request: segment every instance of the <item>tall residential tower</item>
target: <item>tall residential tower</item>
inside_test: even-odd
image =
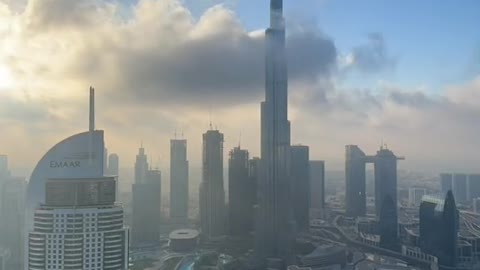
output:
[[[255,254],[260,265],[272,268],[277,268],[290,261],[291,257],[290,247],[293,236],[292,232],[294,227],[289,190],[290,173],[289,168],[290,138],[290,123],[288,119],[288,81],[286,53],[285,26],[283,15],[283,0],[271,0],[270,10],[271,14],[271,25],[266,31],[266,47],[265,100],[261,105],[261,169],[258,186],[259,190],[259,206],[257,214],[257,225]]]
[[[208,130],[203,136],[203,173],[202,182],[200,186],[200,216],[202,235],[206,240],[214,239],[225,234],[225,195],[223,177],[223,149],[224,135],[217,130]]]
[[[186,220],[188,216],[189,189],[188,185],[189,181],[188,176],[189,178],[188,171],[189,163],[187,159],[187,140],[172,139],[170,143],[170,217],[177,219]]]

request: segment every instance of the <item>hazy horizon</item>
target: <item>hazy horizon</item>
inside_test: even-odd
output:
[[[263,32],[268,20],[268,1],[257,4],[244,1],[108,0],[65,1],[57,0],[0,0],[0,74],[0,124],[3,128],[0,153],[8,155],[11,169],[33,168],[47,150],[65,138],[88,129],[88,89],[91,84],[97,91],[97,129],[104,130],[109,153],[119,153],[121,168],[132,168],[141,140],[149,157],[162,168],[168,168],[170,144],[176,130],[188,140],[188,158],[192,167],[201,167],[202,134],[209,128],[210,121],[225,135],[224,156],[241,141],[242,148],[249,149],[251,157],[259,155],[260,135],[260,103],[264,98],[264,47]],[[342,1],[306,1],[286,1],[286,15],[288,27],[289,91],[289,117],[292,124],[292,144],[310,145],[310,159],[326,160],[327,170],[343,170],[346,144],[357,144],[368,154],[374,154],[383,142],[398,155],[407,157],[398,167],[406,170],[479,172],[480,148],[478,119],[480,115],[480,35],[474,22],[479,3],[466,1],[469,9],[455,8],[455,1],[446,1],[441,6],[409,1],[386,7],[376,1],[369,1],[352,9],[342,10]],[[444,15],[458,18],[457,22],[443,22]],[[410,22],[402,24],[406,19],[400,15],[410,15]]]

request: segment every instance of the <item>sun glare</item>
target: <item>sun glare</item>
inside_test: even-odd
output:
[[[0,65],[0,91],[3,91],[8,90],[13,87],[14,83],[14,81],[10,71],[8,68],[2,65]]]

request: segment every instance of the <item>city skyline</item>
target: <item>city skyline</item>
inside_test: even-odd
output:
[[[242,131],[242,144],[255,156],[259,155],[259,131],[250,126],[260,126],[258,103],[261,99],[262,77],[262,31],[269,17],[247,4],[230,4],[214,7],[210,4],[193,4],[193,0],[181,4],[172,0],[164,1],[179,9],[180,19],[173,20],[173,8],[156,1],[111,2],[118,13],[97,2],[75,8],[76,2],[58,5],[58,9],[49,9],[44,1],[29,0],[26,10],[11,10],[2,1],[1,8],[2,20],[8,27],[0,29],[1,36],[8,40],[0,50],[1,95],[0,124],[9,126],[0,145],[3,153],[10,155],[13,170],[31,168],[52,143],[74,132],[86,121],[82,113],[84,89],[91,83],[97,86],[102,111],[97,122],[108,131],[107,146],[123,157],[123,166],[134,163],[132,154],[142,138],[150,150],[166,160],[168,156],[169,140],[175,129],[184,130],[185,138],[190,141],[189,158],[192,167],[200,167],[201,147],[198,136],[208,125],[210,117],[226,136],[225,148],[233,149]],[[285,5],[287,22],[293,25],[287,36],[291,44],[292,98],[289,118],[295,124],[291,142],[310,145],[312,158],[326,160],[331,168],[343,168],[343,146],[353,142],[363,146],[366,152],[373,152],[383,140],[409,157],[400,168],[412,169],[473,171],[479,156],[475,150],[477,129],[475,123],[478,105],[478,71],[462,79],[451,79],[437,87],[430,73],[418,71],[415,78],[424,76],[426,81],[410,83],[403,80],[407,64],[416,56],[421,60],[415,69],[427,69],[436,58],[429,53],[449,52],[441,46],[431,50],[434,42],[424,41],[415,53],[394,35],[398,30],[406,40],[407,25],[394,30],[376,28],[370,20],[365,23],[365,29],[353,28],[352,38],[347,42],[341,26],[333,23],[341,21],[337,4],[328,3],[317,6],[309,0],[301,7],[289,0]],[[377,60],[396,58],[397,64],[389,74],[358,71],[341,72],[345,63],[338,60],[355,52],[362,52],[366,59]],[[454,53],[474,62],[477,34],[461,36],[462,52]],[[237,65],[226,65],[221,61],[195,76],[186,66],[195,68],[216,59],[218,49],[224,51],[226,60]],[[318,7],[319,19],[311,28],[300,22],[308,19],[311,12],[300,12],[313,7]],[[453,65],[441,64],[443,72],[459,73],[461,64],[459,59]],[[455,23],[455,27],[464,26],[466,32],[471,33],[468,23],[473,16],[467,11],[466,16]],[[431,13],[441,15],[453,4],[447,0],[444,5],[435,5]],[[420,3],[413,19],[421,26],[424,21],[417,16],[425,11],[425,5]],[[215,76],[225,65],[229,87]],[[100,33],[107,31],[116,34],[104,35],[87,30],[90,22],[96,22]],[[66,18],[60,15],[62,8],[76,11],[76,16]],[[151,59],[139,65],[128,65],[136,59]],[[258,19],[246,15],[246,10],[258,12]],[[26,36],[39,47],[30,48],[25,41]],[[430,126],[438,117],[442,118],[442,126]],[[139,81],[143,70],[156,70],[155,74],[148,73]],[[234,75],[245,71],[245,82]],[[445,23],[432,19],[433,26],[441,26]],[[170,36],[170,47],[161,37]],[[138,95],[134,98],[130,89],[138,89]],[[379,5],[374,1],[368,1],[367,7]],[[292,59],[296,58],[309,64],[301,65]],[[126,17],[117,14],[122,10],[128,10]],[[392,13],[389,8],[379,6],[380,10]],[[141,33],[152,33],[147,41]],[[6,143],[21,139],[23,144]],[[8,1],[12,6],[24,1]],[[173,55],[180,61],[175,61],[165,55]],[[200,51],[205,58],[200,58],[194,51]],[[415,6],[409,1],[403,8]],[[38,56],[28,58],[29,51]],[[63,51],[62,44],[72,49]],[[162,76],[169,76],[172,80],[163,80]],[[355,135],[348,130],[355,126]],[[199,95],[190,94],[197,88]],[[164,18],[158,23],[152,18]],[[381,35],[366,35],[380,31]],[[443,41],[436,35],[431,39]],[[213,53],[205,48],[216,48]],[[267,5],[262,2],[259,10]],[[133,66],[133,70],[122,67]]]

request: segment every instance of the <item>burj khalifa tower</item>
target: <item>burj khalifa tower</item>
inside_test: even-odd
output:
[[[283,0],[271,0],[271,26],[266,31],[266,49],[265,100],[261,105],[261,167],[259,183],[259,205],[257,210],[256,239],[255,253],[259,264],[264,267],[281,269],[290,259],[290,248],[293,237],[294,222],[292,216],[292,208],[289,191],[290,183],[289,161],[290,141],[290,123],[288,119],[288,79],[286,53],[285,22],[283,16]]]

